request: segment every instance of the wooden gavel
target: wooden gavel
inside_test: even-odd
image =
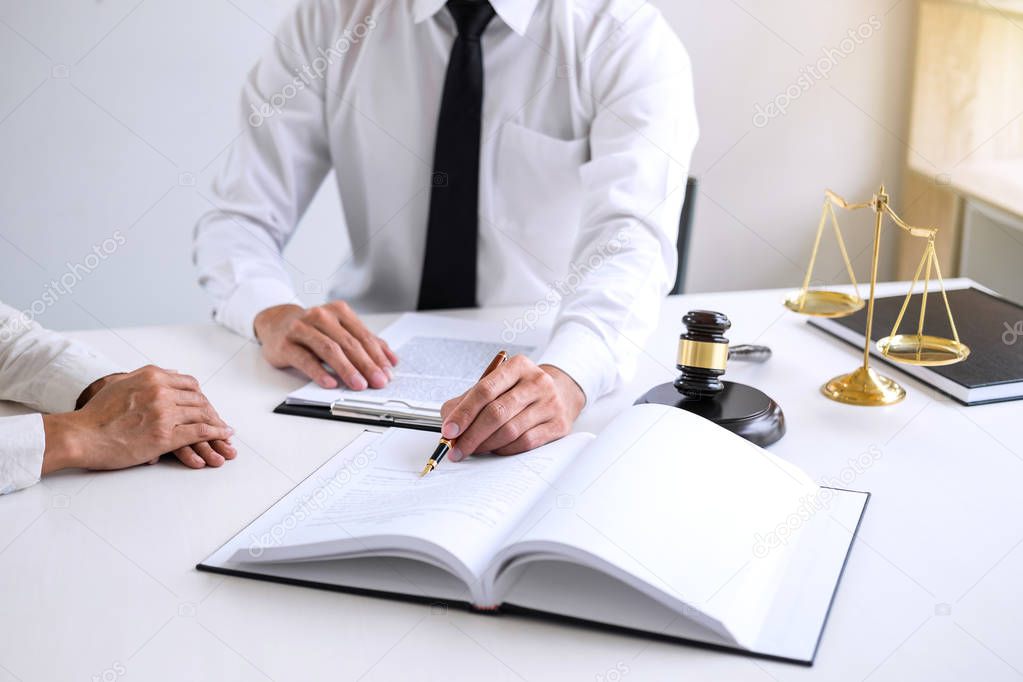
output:
[[[762,362],[771,357],[771,350],[765,346],[743,345],[730,348],[724,334],[732,325],[723,313],[694,309],[681,318],[686,330],[680,335],[676,366],[680,373],[674,382],[667,382],[652,388],[636,400],[636,404],[651,403],[666,405],[685,410],[711,421],[761,446],[771,445],[785,434],[785,420],[780,406],[762,391],[751,386],[721,379],[729,359]]]
[[[728,359],[756,362],[763,362],[771,357],[772,351],[768,347],[748,344],[731,347],[724,334],[731,326],[730,320],[722,313],[704,310],[695,310],[687,313],[681,320],[687,329],[680,335],[676,368],[681,372],[672,385],[686,398],[700,399],[718,394],[723,390],[724,386],[719,377],[724,374]]]

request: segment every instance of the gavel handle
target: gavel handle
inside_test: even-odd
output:
[[[747,344],[743,344],[729,347],[728,360],[755,362],[765,362],[771,357],[772,353],[771,349],[767,346]]]

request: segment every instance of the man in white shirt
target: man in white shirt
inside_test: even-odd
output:
[[[537,363],[520,356],[444,407],[443,435],[460,438],[453,459],[484,450],[512,455],[566,434],[585,403],[597,399],[630,374],[675,274],[675,242],[689,159],[697,134],[689,63],[685,50],[655,8],[638,0],[304,0],[284,23],[273,47],[252,70],[242,91],[243,130],[213,188],[216,206],[196,226],[195,255],[201,284],[213,298],[215,319],[239,333],[260,340],[265,358],[276,367],[295,367],[326,388],[342,383],[355,390],[386,385],[399,358],[357,319],[360,312],[522,304],[521,314],[505,321],[506,337],[558,307],[550,341]],[[299,306],[281,253],[316,191],[330,170],[334,170],[352,253],[336,272],[329,303],[306,310]]]
[[[232,432],[204,397],[195,378],[150,366],[128,373],[79,344],[36,325],[28,316],[0,302],[0,399],[22,403],[47,415],[37,413],[0,418],[0,495],[35,484],[42,476],[65,468],[120,469],[147,462],[155,463],[163,453],[173,452],[187,467],[219,466],[237,454],[228,440]]]

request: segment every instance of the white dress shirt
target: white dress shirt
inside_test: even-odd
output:
[[[690,67],[684,48],[656,9],[643,0],[491,0],[497,14],[482,37],[485,87],[481,144],[477,297],[480,306],[521,305],[504,323],[501,333],[509,343],[526,327],[554,325],[551,340],[539,359],[572,375],[590,401],[604,394],[632,372],[639,349],[656,324],[660,303],[674,281],[677,231],[690,155],[697,136]],[[411,310],[416,306],[422,269],[431,183],[434,142],[445,72],[456,28],[443,0],[304,0],[284,23],[273,46],[249,74],[242,93],[243,130],[213,187],[215,205],[197,224],[194,253],[201,283],[213,299],[215,320],[250,338],[255,315],[264,308],[297,300],[281,254],[309,202],[330,170],[334,170],[352,254],[337,271],[329,293],[363,312]]]
[[[82,392],[97,379],[124,370],[81,345],[40,327],[21,312],[0,303],[0,399],[21,403],[41,412],[58,413],[73,411]],[[34,414],[0,418],[0,495],[35,484],[40,479],[45,443],[42,415]]]

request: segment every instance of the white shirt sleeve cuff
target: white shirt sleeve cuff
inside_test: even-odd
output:
[[[0,442],[4,443],[3,450],[0,454],[0,496],[33,485],[40,479],[45,447],[45,435],[42,414],[33,414],[0,418]]]
[[[126,367],[119,365],[79,344],[71,345],[48,365],[32,383],[40,387],[40,396],[33,401],[37,403],[48,413],[61,413],[75,411],[78,400],[84,390],[97,380],[109,375],[129,371]]]
[[[253,325],[255,317],[262,311],[273,306],[291,303],[301,305],[293,289],[289,284],[273,278],[257,278],[243,281],[235,290],[227,301],[217,312],[215,316],[216,321],[246,338],[255,339]]]
[[[548,364],[559,368],[571,377],[582,389],[588,405],[613,389],[617,375],[616,363],[605,342],[594,332],[584,325],[577,322],[565,322],[556,328],[547,347],[541,355],[538,364]]]

